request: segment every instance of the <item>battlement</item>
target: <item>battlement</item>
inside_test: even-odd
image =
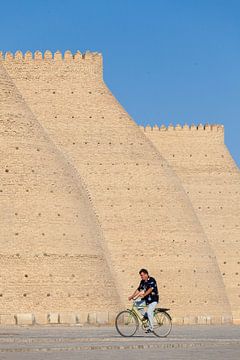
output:
[[[201,124],[195,125],[196,124],[188,125],[186,124],[182,126],[178,124],[174,127],[171,123],[169,126],[161,125],[162,126],[155,125],[152,127],[149,125],[145,126],[140,126],[140,129],[151,139],[157,139],[167,141],[171,141],[180,139],[185,140],[190,143],[197,141],[203,142],[205,145],[206,143],[223,144],[224,142],[224,126],[221,124],[204,124],[206,125]]]
[[[26,61],[26,62],[34,60],[39,61],[39,60],[56,61],[69,61],[80,62],[78,61],[102,62],[102,54],[97,52],[93,52],[87,51],[84,54],[78,51],[74,54],[68,50],[63,53],[59,51],[53,53],[47,49],[44,53],[38,50],[33,53],[31,51],[27,51],[24,55],[21,51],[16,51],[15,54],[8,51],[4,53],[0,51],[0,60],[11,61]]]
[[[224,133],[224,126],[221,124],[206,124],[204,125],[200,124],[196,125],[194,124],[190,125],[190,126],[186,124],[182,126],[178,123],[175,127],[171,124],[167,127],[164,125],[159,126],[155,124],[152,128],[150,125],[145,126],[140,126],[141,130],[145,132],[159,132],[157,131],[164,132],[170,132],[174,131],[179,132],[177,131],[185,132],[189,132],[189,131],[198,133],[203,132],[207,133],[212,132],[217,133],[215,132]]]
[[[102,78],[103,74],[103,65],[102,56],[100,53],[87,51],[84,54],[79,51],[73,54],[72,52],[68,50],[63,53],[57,51],[54,53],[48,50],[42,52],[37,50],[33,54],[31,51],[27,51],[24,55],[21,51],[16,51],[15,54],[8,52],[4,53],[0,52],[0,61],[8,68],[15,68],[19,70],[21,67],[29,70],[34,72],[38,68],[44,71],[48,69],[52,72],[52,67],[56,65],[56,68],[65,67],[71,65],[72,70],[75,74],[75,70],[79,71],[88,76],[92,76],[93,75]]]

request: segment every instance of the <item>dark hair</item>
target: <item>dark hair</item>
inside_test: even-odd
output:
[[[149,275],[148,271],[146,269],[142,268],[139,272],[139,274],[143,273]]]

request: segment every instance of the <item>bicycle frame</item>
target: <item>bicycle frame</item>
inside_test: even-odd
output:
[[[143,323],[142,316],[139,312],[139,311],[136,305],[135,306],[135,302],[134,301],[131,309],[126,309],[128,310],[135,315],[140,323]]]
[[[142,320],[142,313],[141,315],[138,308],[135,304],[135,303],[134,301],[131,309],[128,308],[127,310],[128,310],[137,317],[138,321],[142,324],[143,324],[145,320]],[[167,310],[169,309],[164,309],[164,311],[156,311],[159,309],[155,309],[154,312],[154,316],[160,316],[160,314],[166,310]],[[170,319],[171,321],[172,319],[170,314],[166,312]],[[147,317],[146,320],[148,321]]]

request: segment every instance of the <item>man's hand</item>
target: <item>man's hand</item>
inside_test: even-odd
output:
[[[140,292],[139,291],[137,288],[134,293],[130,296],[128,298],[129,301],[138,297]]]

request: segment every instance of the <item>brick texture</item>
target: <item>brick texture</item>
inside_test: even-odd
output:
[[[114,97],[104,82],[102,76],[102,56],[96,53],[72,54],[67,51],[63,57],[59,52],[53,55],[49,52],[23,55],[18,51],[15,56],[8,52],[1,60],[1,110],[0,117],[3,122],[1,148],[5,156],[1,169],[10,168],[8,173],[2,172],[1,180],[8,192],[0,194],[3,199],[2,236],[6,241],[1,243],[3,260],[14,268],[19,264],[9,286],[6,277],[2,282],[4,291],[13,294],[18,289],[19,295],[11,311],[29,312],[28,307],[39,310],[43,308],[53,312],[79,313],[86,310],[92,314],[128,304],[127,297],[138,285],[138,269],[145,266],[159,282],[162,306],[170,306],[175,318],[202,316],[232,316],[224,281],[210,241],[182,181],[162,151],[146,135],[135,123]],[[29,277],[17,282],[17,277],[26,273]],[[30,289],[35,290],[29,296],[21,297],[22,292],[30,293]],[[9,299],[6,295],[0,300],[8,304]],[[27,263],[32,272],[26,272],[25,267]],[[31,281],[28,289],[24,281]],[[1,276],[9,276],[9,270]],[[43,296],[49,292],[51,296]],[[93,322],[93,314],[89,321]]]

